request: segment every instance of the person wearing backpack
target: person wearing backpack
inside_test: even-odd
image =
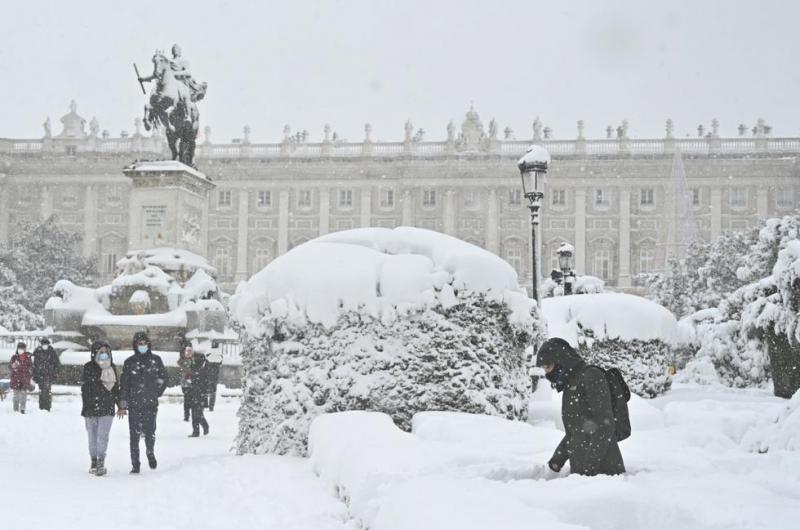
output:
[[[549,468],[558,473],[569,459],[572,473],[591,476],[599,474],[617,475],[625,472],[624,462],[617,442],[627,434],[618,435],[617,431],[612,394],[606,374],[602,368],[588,365],[568,342],[560,338],[553,338],[546,341],[540,348],[537,354],[536,365],[544,369],[546,378],[558,392],[562,392],[562,417],[566,433],[548,463]],[[626,413],[623,421],[627,421]]]

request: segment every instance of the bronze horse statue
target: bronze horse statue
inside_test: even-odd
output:
[[[149,101],[144,106],[144,124],[146,131],[152,128],[163,128],[166,134],[172,158],[192,167],[199,127],[199,112],[196,104],[192,99],[191,89],[184,83],[177,79],[171,65],[171,61],[161,52],[157,50],[152,59],[154,67],[152,76],[145,78],[139,78],[140,82],[154,80],[156,82],[150,93]]]

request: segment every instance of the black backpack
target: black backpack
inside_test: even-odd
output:
[[[603,372],[608,383],[611,396],[612,409],[614,415],[616,440],[621,441],[629,437],[631,433],[631,428],[629,416],[628,405],[631,395],[629,388],[624,379],[619,369],[615,368],[611,368],[605,369],[598,366],[594,366]]]

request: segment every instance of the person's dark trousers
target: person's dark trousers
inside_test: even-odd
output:
[[[212,363],[207,363],[208,385],[208,404],[207,406],[210,411],[213,411],[215,405],[216,395],[221,363]]]
[[[43,381],[39,383],[39,409],[44,410],[50,411],[52,404],[52,400],[51,389],[52,383],[49,381]]]
[[[139,443],[139,439],[143,435],[145,439],[146,454],[150,455],[154,454],[156,424],[157,408],[134,409],[132,408],[128,410],[129,418],[130,448],[131,457],[131,461],[134,466],[138,466],[140,462]]]
[[[182,387],[183,399],[184,421],[188,420],[190,416],[190,412],[191,408],[190,399],[187,390]]]
[[[201,425],[205,434],[208,434],[209,426],[203,412],[204,404],[202,399],[199,398],[192,401],[191,408],[191,413],[193,433],[197,434]]]

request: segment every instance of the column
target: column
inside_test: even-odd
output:
[[[330,189],[324,188],[320,189],[319,208],[319,235],[321,236],[329,233],[330,229]]]
[[[443,214],[444,218],[443,221],[444,233],[456,237],[455,193],[454,190],[449,189],[444,191],[444,209]]]
[[[586,188],[577,188],[575,192],[575,269],[577,275],[586,275]]]
[[[94,186],[90,185],[85,189],[84,221],[83,256],[88,258],[92,256],[96,253],[97,249],[97,194]]]
[[[413,196],[410,190],[406,189],[402,191],[402,213],[401,222],[402,226],[410,227],[414,226],[413,217]]]
[[[618,287],[631,287],[630,267],[630,190],[626,188],[620,188],[620,196],[619,239],[619,248],[618,252],[619,258],[619,264]]]
[[[371,226],[371,204],[372,194],[371,189],[361,189],[360,200],[360,227],[366,228]]]
[[[281,190],[279,193],[279,203],[278,242],[278,256],[285,254],[288,250],[288,231],[289,209],[289,190]]]
[[[248,279],[248,233],[249,211],[249,194],[248,190],[240,190],[238,200],[238,223],[237,244],[236,270],[235,277],[236,281],[242,281]]]
[[[10,186],[5,182],[0,188],[0,245],[5,245],[8,241],[10,212],[9,211],[9,204]],[[0,184],[5,178],[4,176],[0,176]]]
[[[499,222],[497,198],[497,194],[495,188],[490,188],[487,198],[487,205],[485,241],[486,249],[494,253],[499,255]]]
[[[759,187],[757,190],[757,198],[756,202],[757,206],[757,214],[758,220],[763,220],[768,218],[768,189]]]
[[[53,214],[54,206],[53,190],[52,190],[51,186],[44,185],[42,189],[42,197],[41,220],[46,220]]]
[[[716,240],[720,235],[722,231],[722,189],[714,186],[710,191],[710,200],[711,218],[710,237],[711,241]]]

